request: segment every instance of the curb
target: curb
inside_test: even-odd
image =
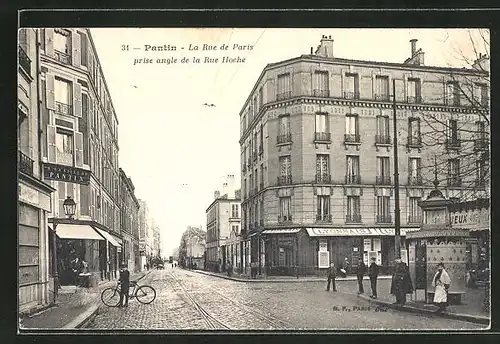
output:
[[[382,301],[377,299],[373,299],[365,295],[358,295],[358,297],[365,300],[376,304],[385,306],[392,309],[425,315],[446,318],[456,320],[460,320],[480,324],[484,324],[489,325],[491,321],[489,317],[472,315],[468,314],[451,313],[447,312],[441,313],[435,313],[434,311],[423,309],[416,307],[405,305],[399,305],[391,303],[386,301]]]
[[[323,278],[311,278],[303,277],[299,278],[281,279],[254,279],[246,278],[230,277],[226,275],[222,275],[216,274],[201,270],[190,270],[184,269],[185,271],[189,271],[210,276],[231,280],[239,282],[262,283],[287,283],[310,282],[320,282],[325,283],[326,276]],[[357,278],[353,276],[354,277],[340,278],[336,278],[336,282],[341,281],[357,281]],[[393,278],[390,276],[379,276],[379,280],[389,279]],[[369,276],[365,276],[363,280],[369,280]]]

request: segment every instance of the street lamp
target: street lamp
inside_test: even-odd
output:
[[[56,228],[62,219],[58,218],[52,218],[53,230],[53,242],[52,240],[53,246],[53,266],[54,288],[54,302],[55,304],[55,299],[58,293],[59,281],[58,271],[57,266],[57,257],[56,234]],[[76,202],[70,197],[72,196],[68,196],[63,203],[64,212],[66,216],[71,220],[73,219],[76,212]]]

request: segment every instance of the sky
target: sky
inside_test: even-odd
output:
[[[235,174],[236,188],[240,187],[239,113],[262,70],[268,64],[310,53],[310,47],[317,48],[322,35],[331,35],[334,40],[334,57],[402,63],[410,54],[410,39],[418,38],[417,47],[425,51],[425,65],[463,67],[460,56],[475,57],[467,29],[338,29],[184,28],[90,28],[91,33],[119,122],[119,164],[134,183],[137,197],[147,202],[151,216],[160,227],[164,255],[168,256],[179,245],[181,236],[188,225],[199,226],[206,230],[206,208],[214,201],[214,190],[222,190],[222,184],[228,174]],[[145,51],[147,46],[177,46],[177,51]],[[245,63],[220,63],[224,56],[245,58]],[[227,51],[202,50],[204,44],[219,47],[224,44],[230,46]],[[176,63],[156,63],[157,59],[178,59]],[[476,30],[470,29],[476,42],[482,42]],[[205,57],[220,59],[217,63],[204,63]],[[483,44],[478,44],[476,50],[486,52]],[[180,63],[183,57],[189,59],[189,63]],[[193,57],[200,58],[200,63],[193,63]],[[203,103],[215,104],[207,108]]]

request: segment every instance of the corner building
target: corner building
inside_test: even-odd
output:
[[[240,113],[241,180],[242,190],[242,233],[250,243],[250,260],[259,265],[259,273],[276,274],[323,274],[331,261],[339,267],[346,257],[352,270],[360,257],[366,263],[374,256],[385,271],[390,270],[394,259],[394,184],[392,83],[396,81],[397,118],[402,248],[405,248],[404,234],[419,228],[422,215],[417,203],[433,189],[435,155],[442,160],[438,178],[444,180],[446,197],[460,198],[464,191],[480,194],[486,192],[483,183],[475,183],[477,173],[460,173],[460,169],[475,164],[481,153],[477,140],[487,140],[481,116],[474,112],[471,98],[488,105],[488,86],[482,83],[488,73],[474,69],[458,69],[424,66],[424,52],[416,49],[416,40],[411,41],[411,56],[403,63],[391,63],[335,58],[333,39],[324,35],[316,52],[268,65],[264,68]],[[461,161],[465,152],[470,152],[469,161]],[[460,138],[457,128],[469,136]],[[470,89],[471,94],[460,94],[463,89]],[[444,128],[436,134],[435,127]]]

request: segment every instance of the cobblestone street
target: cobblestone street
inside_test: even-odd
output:
[[[179,269],[167,269],[154,271],[143,279],[140,284],[150,284],[157,290],[157,298],[152,304],[144,305],[132,299],[128,308],[109,308],[102,305],[97,316],[88,327],[95,329],[156,329],[174,330],[207,329],[256,330],[305,329],[437,329],[479,329],[484,327],[478,324],[429,316],[418,315],[389,309],[379,308],[357,297],[355,280],[338,282],[338,292],[325,292],[325,284],[316,282],[292,283],[241,283]]]

